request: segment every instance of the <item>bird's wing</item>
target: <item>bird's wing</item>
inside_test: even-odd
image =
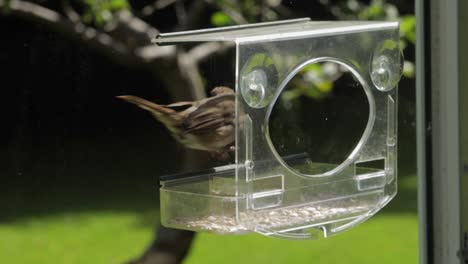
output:
[[[183,124],[185,133],[203,133],[216,130],[220,127],[233,123],[234,117],[234,94],[227,94],[205,99],[207,100],[199,105],[198,109],[189,114],[189,115]]]
[[[231,88],[224,86],[218,86],[211,90],[210,94],[212,95],[210,96],[216,96],[224,94],[234,94],[234,92]]]
[[[169,108],[175,111],[176,112],[181,112],[185,110],[186,110],[194,105],[194,102],[191,102],[188,101],[184,102],[179,102],[167,105],[164,106],[168,108]]]

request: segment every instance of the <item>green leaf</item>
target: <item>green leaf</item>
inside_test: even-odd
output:
[[[393,50],[398,48],[398,42],[397,42],[393,40],[385,40],[381,49],[381,51],[388,50]]]
[[[273,61],[271,57],[264,53],[257,53],[250,58],[246,64],[245,69],[244,67],[243,72],[248,73],[257,68],[262,68],[267,69],[271,67],[274,67]]]
[[[410,78],[414,78],[415,76],[415,66],[413,62],[409,61],[404,61],[403,71],[403,75],[406,77]]]
[[[127,0],[113,0],[110,2],[110,6],[112,10],[116,10],[125,9],[129,7],[129,4]]]
[[[405,35],[411,32],[414,32],[415,30],[416,24],[416,20],[415,16],[404,16],[401,18],[400,25],[400,31],[402,35]]]
[[[303,90],[304,95],[310,98],[317,99],[319,99],[325,97],[326,94],[325,94],[318,89],[316,88],[318,87],[311,85],[313,86],[308,87],[307,89]]]
[[[328,93],[332,91],[333,87],[333,82],[329,81],[322,81],[317,85],[317,89],[321,92],[324,93]]]
[[[416,20],[415,16],[405,16],[401,18],[400,23],[400,34],[402,38],[406,39],[413,44],[415,44],[416,40]]]
[[[416,33],[414,30],[413,32],[409,32],[406,36],[406,39],[410,41],[413,44],[417,43],[416,42]]]
[[[101,26],[113,18],[113,14],[118,11],[129,8],[130,6],[127,0],[85,0],[86,6],[85,12],[86,16],[85,22],[90,23],[94,23],[98,26]]]
[[[233,20],[225,13],[220,11],[219,12],[215,12],[211,17],[211,23],[216,26],[224,26],[231,25],[233,24]]]
[[[380,17],[384,15],[385,14],[384,9],[382,5],[381,5],[374,4],[369,7],[369,17],[374,18]]]
[[[305,73],[311,71],[315,71],[319,73],[322,73],[322,69],[321,65],[317,63],[312,63],[314,64],[310,64],[306,66],[301,69],[301,72]]]

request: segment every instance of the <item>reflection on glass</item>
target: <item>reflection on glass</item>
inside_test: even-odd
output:
[[[307,65],[296,74],[285,87],[274,107],[270,117],[269,126],[271,140],[276,150],[280,156],[284,156],[299,153],[307,153],[314,165],[310,166],[293,167],[297,171],[307,174],[318,174],[327,172],[343,162],[356,146],[360,139],[366,126],[369,114],[369,106],[363,87],[350,71],[335,62],[321,62]],[[332,164],[335,166],[326,166],[322,163]]]

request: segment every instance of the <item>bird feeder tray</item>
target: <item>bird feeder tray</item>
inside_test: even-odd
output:
[[[172,44],[180,45],[195,42],[230,42],[235,50],[235,67],[233,79],[235,84],[236,104],[234,163],[196,173],[165,176],[160,178],[161,188],[160,194],[162,225],[174,228],[229,234],[255,232],[270,236],[293,239],[307,239],[315,236],[322,231],[324,236],[335,234],[355,226],[368,219],[386,205],[397,194],[397,86],[402,70],[401,54],[399,48],[399,22],[366,22],[362,21],[322,22],[311,22],[308,18],[283,21],[163,34],[158,35],[153,41],[159,45]],[[275,107],[292,79],[312,64],[331,62],[350,73],[364,95],[367,112],[360,116],[365,127],[349,153],[338,163],[317,162],[310,156],[315,152],[282,153],[270,136],[275,132],[270,120]],[[338,128],[345,132],[350,127],[338,124]],[[342,112],[353,112],[354,109],[341,109]],[[307,113],[313,117],[319,111]],[[263,64],[258,62],[258,58],[263,58]],[[291,117],[284,121],[296,120]]]

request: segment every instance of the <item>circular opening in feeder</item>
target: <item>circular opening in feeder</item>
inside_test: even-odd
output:
[[[328,176],[346,169],[357,157],[359,151],[366,142],[374,123],[375,111],[374,101],[371,92],[365,82],[354,69],[341,61],[328,58],[310,60],[293,70],[280,87],[279,92],[267,118],[269,139],[270,145],[277,156],[289,169],[306,176]],[[291,161],[281,158],[298,154],[307,158],[304,162]]]

